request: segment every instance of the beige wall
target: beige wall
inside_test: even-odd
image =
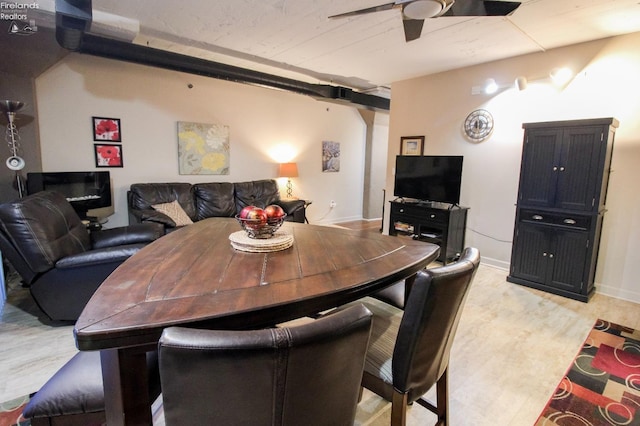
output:
[[[300,176],[293,179],[294,196],[314,201],[306,213],[312,223],[328,223],[362,218],[365,124],[355,108],[318,101],[305,96],[77,54],[73,53],[36,79],[36,88],[43,171],[95,170],[91,124],[91,116],[121,118],[124,168],[98,169],[111,171],[115,200],[115,214],[109,218],[109,227],[127,224],[126,191],[131,183],[178,181],[190,182],[239,181],[276,177],[278,161],[297,161]],[[177,121],[187,121],[230,125],[231,163],[230,175],[178,175]],[[341,143],[341,169],[339,173],[322,173],[321,168],[321,143],[324,139]],[[275,154],[283,147],[290,149],[292,158],[279,157]],[[337,208],[329,209],[330,200],[337,201]]]
[[[640,33],[515,58],[393,84],[389,136],[389,153],[399,152],[400,137],[404,135],[426,135],[425,153],[464,155],[464,163],[461,204],[470,207],[465,244],[480,248],[485,263],[508,269],[510,257],[523,132],[522,123],[529,122],[606,117],[615,117],[621,122],[616,137],[605,219],[596,278],[597,291],[618,297],[640,302],[638,279],[640,275],[640,192],[637,187],[640,177],[640,92],[638,80],[640,73]],[[461,125],[468,113],[479,108],[487,108],[495,119],[495,130],[491,138],[481,143],[471,143],[464,138]],[[494,77],[499,84],[512,85],[516,77],[522,75],[529,79],[529,89],[520,92],[513,88],[506,88],[494,95],[472,95],[472,87],[481,85],[487,78]],[[579,73],[564,90],[555,90],[543,79],[551,69],[566,64]],[[387,200],[392,199],[394,155],[389,155],[387,165]]]

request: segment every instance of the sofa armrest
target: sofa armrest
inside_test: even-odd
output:
[[[146,209],[142,210],[131,210],[130,212],[137,220],[140,223],[150,222],[162,224],[166,227],[176,227],[176,223],[169,216],[154,209]]]
[[[164,228],[161,224],[155,223],[142,223],[98,231],[94,231],[90,235],[93,249],[98,249],[108,247],[112,247],[131,244],[148,243],[153,241],[164,235]]]
[[[282,199],[275,203],[281,206],[287,215],[292,216],[297,210],[304,209],[306,202],[303,200],[282,200]]]
[[[113,262],[122,262],[134,254],[147,244],[131,244],[117,247],[110,247],[87,251],[62,258],[56,262],[55,267],[60,269],[64,269],[91,266]]]

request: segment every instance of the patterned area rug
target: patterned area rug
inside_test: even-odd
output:
[[[640,331],[602,320],[598,320],[569,369],[534,426],[640,426]]]
[[[30,398],[29,396],[25,396],[5,402],[0,403],[0,426],[28,426],[32,423],[28,420],[25,420],[22,416],[22,411],[24,407],[28,402]]]

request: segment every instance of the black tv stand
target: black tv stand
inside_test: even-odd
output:
[[[406,199],[399,197],[391,201],[392,202],[408,205],[415,205],[432,208],[443,209],[447,209],[451,210],[455,208],[465,208],[456,203],[449,203],[427,200],[410,199]]]
[[[389,235],[407,235],[416,240],[425,241],[439,245],[441,250],[438,260],[444,264],[457,259],[460,255],[464,247],[466,220],[468,208],[457,205],[433,202],[408,202],[395,200],[390,202],[391,206],[389,230]]]

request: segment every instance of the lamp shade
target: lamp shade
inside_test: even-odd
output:
[[[20,101],[10,100],[1,100],[0,103],[0,110],[5,113],[10,113],[19,111],[24,105],[24,103]]]
[[[279,170],[278,177],[298,177],[298,174],[297,163],[281,163],[279,166]]]

